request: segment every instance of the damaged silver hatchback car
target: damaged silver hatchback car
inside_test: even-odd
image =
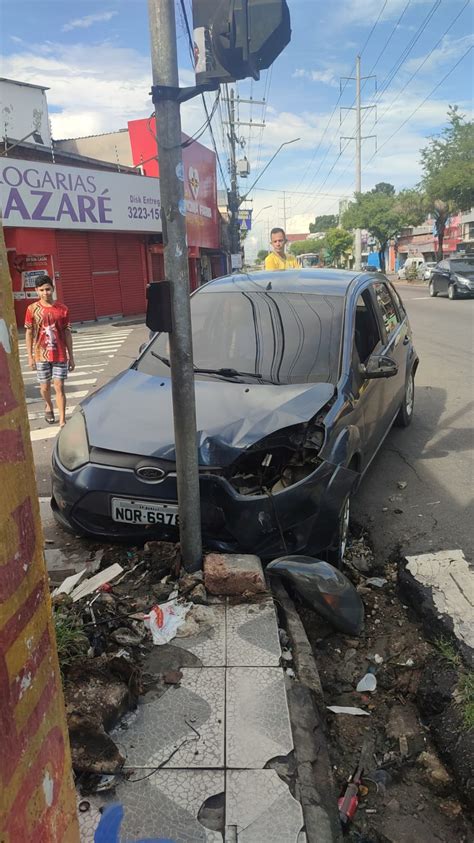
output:
[[[264,560],[286,553],[311,553],[339,562],[343,557],[347,536],[351,496],[394,421],[406,427],[411,421],[414,404],[414,377],[418,363],[407,316],[398,294],[382,274],[318,269],[233,275],[210,282],[191,296],[203,541],[205,548],[258,553]],[[89,536],[138,542],[150,538],[177,540],[179,524],[168,337],[162,333],[152,339],[131,367],[86,399],[61,431],[53,455],[53,512],[62,526]]]

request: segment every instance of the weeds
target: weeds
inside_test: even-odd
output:
[[[474,728],[474,671],[471,670],[462,676],[458,686],[459,698],[459,703],[462,710],[463,718],[465,726],[468,731]]]
[[[461,664],[461,659],[455,647],[451,641],[445,638],[440,638],[435,641],[435,646],[441,656],[453,666],[458,668]]]
[[[88,639],[82,630],[78,627],[75,618],[58,613],[54,613],[54,622],[59,662],[62,674],[64,675],[65,670],[72,665],[75,661],[79,660],[86,655],[89,645]]]

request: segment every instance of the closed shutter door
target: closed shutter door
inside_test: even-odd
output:
[[[119,279],[119,273],[115,237],[114,233],[93,232],[88,234],[89,248],[91,261],[94,299],[97,318],[107,316],[118,315],[122,313],[122,300]]]
[[[164,255],[161,253],[155,253],[151,252],[152,268],[152,281],[155,282],[161,281],[165,279],[164,264]]]
[[[96,318],[88,241],[87,234],[83,232],[71,232],[59,230],[56,233],[58,259],[63,301],[69,308],[71,322],[94,320]]]
[[[145,294],[146,282],[144,246],[143,239],[136,235],[116,235],[116,240],[122,301],[122,311],[124,315],[143,314],[146,310],[146,299]]]

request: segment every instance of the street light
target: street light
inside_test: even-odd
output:
[[[296,138],[286,142],[283,142],[274,154],[252,185],[245,195],[239,200],[239,205],[246,200],[248,196],[275,158],[279,153],[284,146],[291,144],[300,140],[300,138]]]
[[[267,206],[266,206],[261,209],[260,210],[253,219],[252,222],[252,224],[254,224],[259,215],[265,210],[269,209],[273,207],[273,205],[269,205]]]

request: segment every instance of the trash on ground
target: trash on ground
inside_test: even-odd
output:
[[[123,571],[122,566],[116,563],[95,575],[79,585],[72,591],[71,596],[74,603],[86,596],[94,592],[102,585],[109,582],[119,576]]]
[[[66,577],[60,585],[52,592],[52,596],[56,596],[60,594],[64,594],[69,595],[80,581],[86,572],[86,567],[83,570],[70,576]]]
[[[282,577],[292,588],[305,604],[321,615],[337,629],[346,634],[357,636],[361,631],[364,621],[364,608],[361,598],[352,584],[343,573],[325,561],[299,555],[279,557],[270,563],[266,569],[269,575]]]
[[[175,637],[178,630],[182,625],[192,604],[179,603],[175,598],[166,603],[152,607],[148,615],[144,621],[145,625],[151,632],[154,644],[159,645],[167,644]]]
[[[387,581],[387,579],[382,577],[372,577],[365,580],[365,584],[371,586],[373,586],[377,588],[382,588],[386,585]]]
[[[362,708],[347,706],[332,705],[327,707],[328,710],[336,714],[345,714],[355,716],[370,716],[370,713],[361,709]]]
[[[374,692],[377,687],[377,679],[373,673],[367,673],[358,683],[356,689],[357,692],[365,693],[366,692]]]
[[[408,483],[405,481],[398,481],[397,483],[397,487],[401,490],[403,490],[407,487]]]

